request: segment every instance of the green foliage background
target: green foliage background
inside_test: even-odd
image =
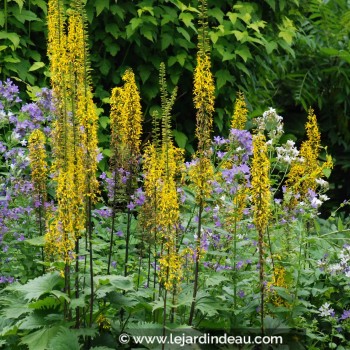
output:
[[[241,89],[248,99],[251,118],[259,115],[267,108],[273,105],[284,118],[288,132],[294,135],[297,140],[302,141],[307,108],[313,107],[319,119],[322,134],[336,163],[331,179],[333,189],[330,193],[334,204],[350,196],[350,185],[346,180],[350,162],[349,147],[350,136],[348,107],[350,60],[349,36],[350,24],[350,4],[345,0],[312,1],[284,0],[245,1],[212,0],[208,2],[208,10],[212,51],[213,72],[216,79],[216,92],[217,96],[215,122],[216,131],[225,132],[232,113],[236,92]],[[171,84],[179,87],[173,122],[175,141],[190,153],[195,149],[194,130],[195,124],[194,111],[187,106],[192,106],[192,75],[195,62],[197,35],[196,30],[198,1],[160,0],[126,1],[122,0],[87,0],[86,5],[89,23],[89,32],[96,102],[101,109],[100,143],[108,157],[108,116],[108,99],[112,88],[120,83],[122,74],[128,66],[133,68],[137,77],[144,106],[145,124],[145,139],[147,139],[151,124],[151,112],[160,109],[158,75],[160,61],[166,63]],[[35,86],[49,86],[49,78],[46,53],[46,19],[47,5],[45,0],[3,0],[3,9],[0,13],[0,78],[17,78],[35,92]]]

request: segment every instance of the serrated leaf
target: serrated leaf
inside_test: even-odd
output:
[[[96,12],[96,16],[99,16],[101,13],[105,8],[109,9],[109,0],[99,0],[95,2]]]
[[[52,291],[55,286],[59,284],[62,280],[57,271],[52,273],[49,273],[31,280],[27,283],[23,285],[14,285],[8,288],[22,292],[24,299],[29,300],[36,300],[41,296]]]
[[[28,308],[28,305],[26,301],[21,298],[20,299],[18,294],[16,294],[10,295],[6,297],[2,297],[0,300],[1,304],[1,315],[2,315],[7,319],[16,319],[20,317],[21,315],[32,312],[33,311]]]
[[[45,63],[43,62],[35,62],[29,69],[28,71],[34,71],[41,68],[45,66]]]
[[[52,290],[50,294],[53,295],[59,299],[59,298],[63,298],[65,300],[69,303],[70,301],[70,299],[67,294],[58,290]]]
[[[48,350],[80,350],[83,346],[79,344],[79,340],[77,335],[76,332],[65,327],[61,326],[60,330],[58,332],[50,341]]]
[[[225,282],[229,280],[228,278],[224,276],[219,274],[216,274],[211,276],[207,278],[206,278],[205,282],[207,286],[208,287],[213,286],[217,286],[221,284],[223,282]]]
[[[33,313],[29,315],[20,323],[19,329],[24,330],[29,330],[41,328],[45,327],[47,324],[47,320],[45,320],[45,318],[37,313]]]
[[[53,327],[41,329],[39,330],[22,337],[21,340],[20,344],[24,344],[27,345],[29,350],[47,350],[49,343],[52,338],[56,336],[60,328],[59,326],[55,326]]]

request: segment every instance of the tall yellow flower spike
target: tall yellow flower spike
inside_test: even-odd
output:
[[[137,171],[138,161],[140,156],[140,152],[142,128],[142,121],[141,98],[136,84],[134,72],[129,68],[124,74],[122,78],[124,82],[123,87],[117,87],[113,89],[110,102],[111,106],[110,121],[111,119],[111,148],[113,153],[111,161],[115,169],[122,168],[130,173],[134,178]]]
[[[267,227],[271,212],[270,205],[271,196],[269,175],[270,163],[269,161],[265,136],[261,134],[253,135],[253,157],[251,171],[252,182],[251,183],[251,191],[253,206],[253,211],[254,215],[253,220],[254,224],[259,232],[265,232]]]
[[[248,111],[246,103],[244,96],[242,92],[238,92],[234,108],[234,112],[231,123],[231,128],[236,129],[244,130],[247,119]]]
[[[197,55],[197,63],[194,74],[194,104],[197,111],[196,117],[197,123],[195,134],[198,140],[198,148],[200,152],[209,148],[211,143],[211,134],[213,122],[214,104],[215,97],[214,94],[215,90],[214,81],[211,71],[211,63],[209,55],[207,53],[199,51]]]
[[[53,180],[57,183],[56,195],[57,201],[57,210],[48,220],[48,231],[46,237],[46,250],[51,253],[51,258],[61,258],[68,264],[74,257],[75,242],[84,230],[87,216],[86,203],[95,199],[98,191],[98,183],[95,175],[97,168],[97,116],[95,107],[93,103],[89,75],[90,67],[88,59],[87,40],[85,29],[85,20],[82,2],[77,0],[71,3],[72,8],[67,10],[68,20],[67,26],[63,10],[63,0],[49,0],[48,7],[48,27],[49,31],[48,52],[50,63],[52,85],[56,119],[53,124],[53,161],[52,170],[54,174]]]
[[[333,166],[332,158],[328,155],[326,161],[323,165],[320,165],[318,159],[321,146],[320,139],[321,141],[320,133],[318,128],[316,116],[311,108],[308,114],[308,118],[305,127],[307,136],[307,140],[302,143],[300,150],[300,155],[303,159],[302,164],[299,160],[293,161],[286,183],[288,188],[292,189],[293,193],[299,193],[303,199],[307,194],[309,189],[315,190],[317,186],[316,179],[323,177],[323,170],[327,168],[331,169]]]

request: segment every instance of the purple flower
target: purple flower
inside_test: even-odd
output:
[[[24,235],[22,233],[19,238],[16,240],[20,241],[24,241],[25,239]]]
[[[239,270],[243,267],[244,263],[243,261],[240,261],[236,263],[236,269]]]
[[[97,162],[99,162],[104,158],[102,154],[103,153],[98,153],[96,158],[97,160]]]
[[[130,210],[134,210],[135,209],[135,205],[131,200],[127,206],[128,209]]]
[[[123,232],[120,230],[115,233],[118,237],[123,237],[124,233],[123,235]]]
[[[350,318],[350,310],[344,310],[342,316],[341,314],[340,320],[345,320],[349,318]]]
[[[245,292],[243,290],[239,290],[237,294],[240,298],[244,298],[245,296]]]

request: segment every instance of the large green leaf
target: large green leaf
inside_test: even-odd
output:
[[[8,288],[15,290],[22,292],[24,299],[29,300],[35,300],[47,293],[50,293],[62,280],[58,272],[52,272],[54,273],[49,273],[31,280],[24,285],[15,285]]]
[[[20,344],[24,344],[27,345],[29,350],[48,350],[48,347],[51,340],[56,336],[57,336],[58,331],[62,328],[59,326],[55,326],[53,327],[41,329],[39,330],[22,337],[21,342]]]
[[[83,347],[81,346],[83,345],[79,344],[79,340],[77,335],[74,331],[64,327],[61,327],[60,331],[50,340],[48,350],[79,350]]]

